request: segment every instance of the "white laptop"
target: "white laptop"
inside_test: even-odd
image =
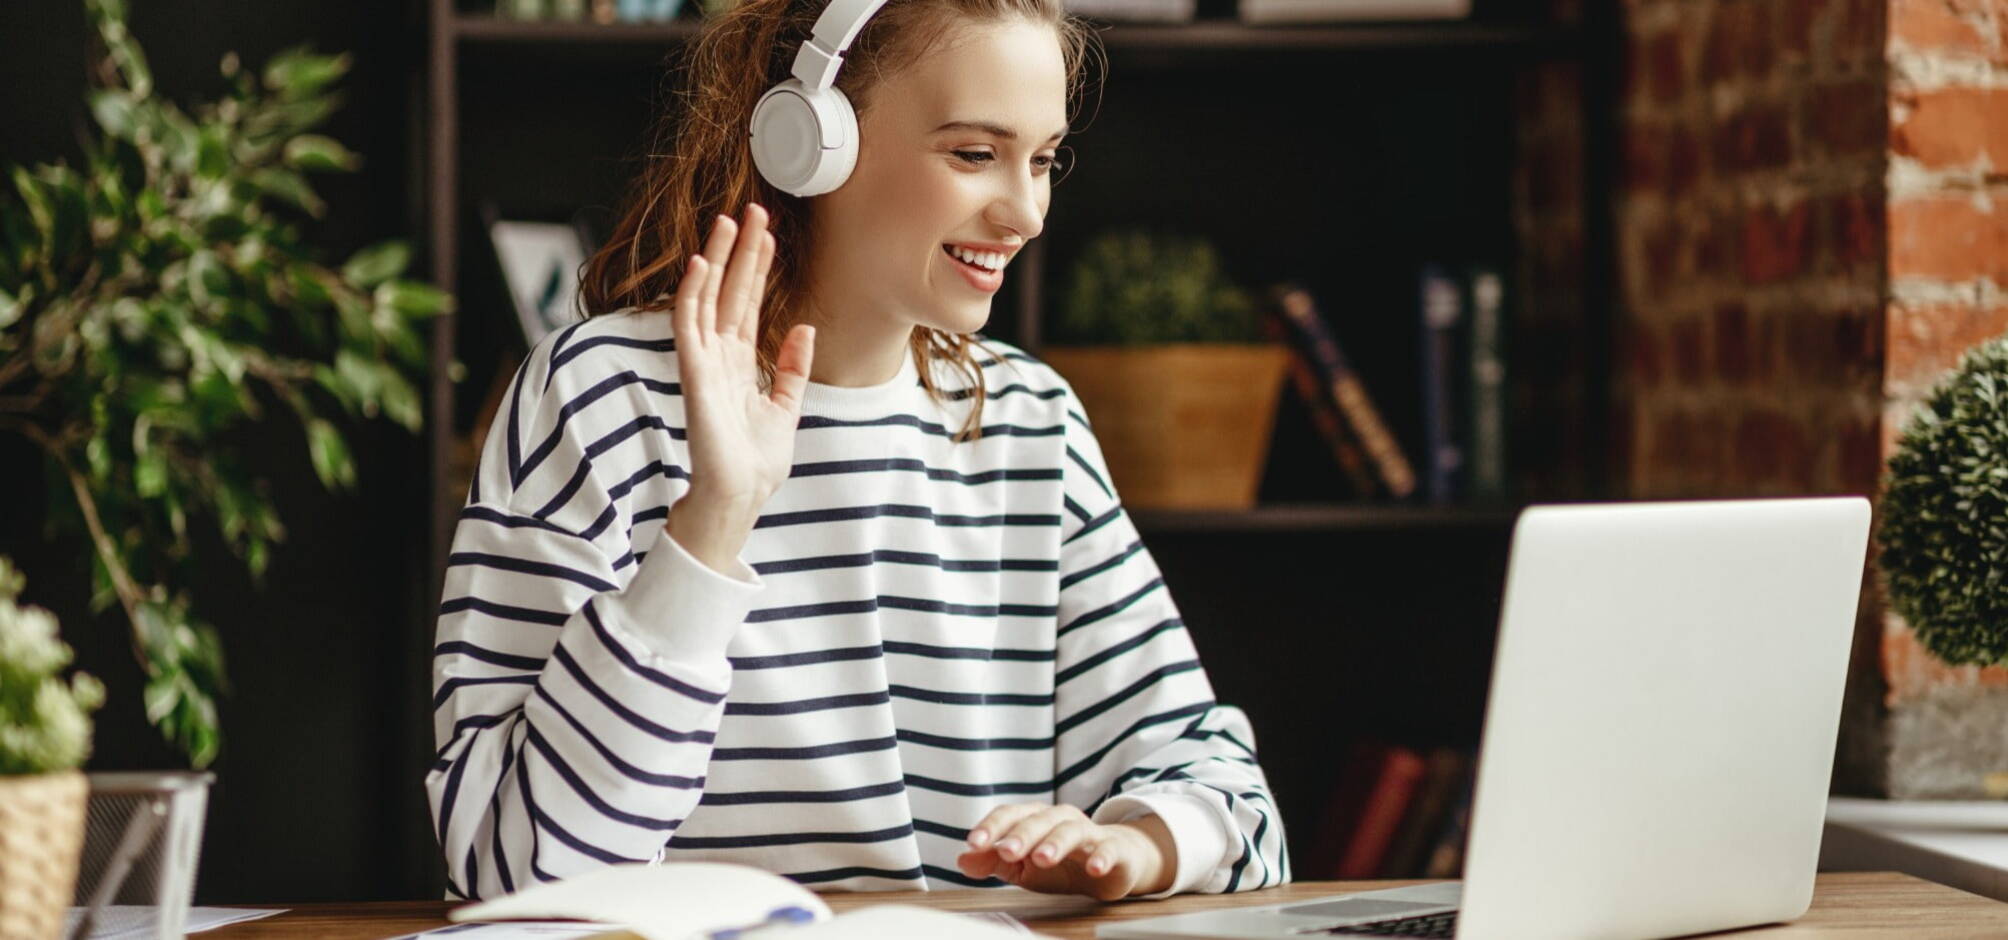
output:
[[[1864,584],[1871,505],[1860,495],[1812,498],[1543,505],[1522,510],[1514,529],[1461,880],[1103,924],[1098,938],[1295,938],[1330,934],[1510,938],[1655,938],[1792,920],[1810,904],[1860,590]]]

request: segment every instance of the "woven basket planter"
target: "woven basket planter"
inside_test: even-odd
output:
[[[88,783],[83,772],[73,771],[0,777],[0,940],[45,940],[61,937],[66,911],[71,903],[83,835]]]
[[[1279,343],[1174,343],[1138,346],[1045,346],[1037,354],[1066,378],[1085,408],[1117,490],[1126,506],[1139,509],[1245,509],[1255,506],[1291,352]]]

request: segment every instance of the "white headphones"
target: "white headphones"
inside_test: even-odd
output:
[[[757,102],[749,126],[753,159],[763,178],[783,192],[805,197],[828,193],[842,185],[854,168],[858,151],[858,126],[853,105],[833,84],[844,54],[866,22],[887,0],[831,0],[795,57],[791,77],[771,87]]]

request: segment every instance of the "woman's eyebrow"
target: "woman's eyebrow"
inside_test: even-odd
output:
[[[934,133],[949,130],[977,130],[1007,140],[1017,140],[1019,136],[1016,131],[997,123],[982,121],[955,120],[945,123],[934,129]],[[1069,132],[1070,127],[1064,126],[1048,138],[1048,142],[1059,140]]]

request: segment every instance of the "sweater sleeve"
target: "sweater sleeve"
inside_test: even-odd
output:
[[[1064,492],[1055,694],[1057,785],[1060,801],[1084,807],[1095,822],[1112,823],[1154,813],[1164,820],[1177,847],[1177,871],[1170,887],[1150,898],[1185,892],[1222,893],[1272,886],[1290,881],[1283,825],[1256,757],[1252,728],[1241,709],[1217,703],[1197,653],[1159,570],[1122,505],[1085,412],[1069,386],[1066,398]]]
[[[620,460],[620,472],[595,467],[621,445],[650,446],[632,435],[608,444],[647,409],[648,383],[632,372],[577,380],[549,374],[551,343],[545,342],[519,368],[487,439],[452,541],[437,624],[433,663],[435,761],[423,780],[446,865],[449,897],[483,899],[608,863],[654,860],[698,801],[731,674],[725,648],[763,585],[742,559],[732,574],[718,572],[691,555],[662,528],[645,544],[630,540],[632,521],[612,477],[627,478],[633,462]],[[649,466],[676,476],[675,456],[663,453]]]

